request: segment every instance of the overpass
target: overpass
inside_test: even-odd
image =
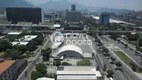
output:
[[[85,30],[61,30],[62,33],[91,33],[96,34],[94,33],[107,34],[115,34],[113,33],[118,34],[123,34],[132,33],[136,33],[141,34],[142,32],[142,31],[119,31],[105,30],[100,30],[102,31],[98,30],[91,30],[93,31]],[[52,33],[57,30],[25,30],[27,31],[31,31],[45,33]],[[5,33],[18,31],[20,32],[21,31],[26,31],[24,30],[3,30],[1,31]]]

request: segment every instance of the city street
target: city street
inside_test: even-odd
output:
[[[121,49],[135,62],[136,62],[138,66],[142,67],[141,62],[141,57],[139,56],[134,55],[137,54],[135,52],[137,51],[132,50],[131,51],[129,47],[127,48],[125,48],[125,46],[123,44],[119,43],[116,41],[109,38],[109,36],[102,36],[105,37],[107,39],[108,39]]]
[[[30,80],[30,75],[33,69],[38,62],[39,62],[41,54],[41,50],[46,48],[48,43],[49,39],[46,39],[46,42],[42,45],[44,46],[41,46],[40,50],[39,50],[33,60],[34,61],[31,61],[23,72],[22,72],[17,80]],[[29,76],[26,76],[27,75]]]
[[[115,66],[112,64],[110,64],[110,62],[107,58],[106,60],[106,56],[105,58],[104,55],[100,52],[98,52],[99,46],[97,46],[96,42],[93,42],[94,49],[97,51],[97,54],[96,54],[99,58],[101,61],[100,61],[103,65],[106,64],[108,69],[113,70],[115,72],[114,75],[114,80],[128,80],[126,78],[121,71],[118,70],[118,71],[115,70]]]
[[[123,61],[121,61],[123,64],[123,66],[121,67],[123,71],[123,72],[120,73],[119,71],[118,75],[122,75],[123,73],[123,77],[124,75],[126,79],[124,80],[141,80],[138,78],[139,77],[135,75],[133,71],[129,68],[128,67]],[[111,40],[110,43],[108,38],[106,40],[104,36],[101,36],[101,38],[105,44],[106,43],[109,42],[110,44],[114,44],[113,43]],[[112,52],[109,53],[114,54]],[[119,57],[115,57],[117,58]],[[118,60],[120,59],[116,59]],[[123,47],[124,47],[124,46],[123,45]]]

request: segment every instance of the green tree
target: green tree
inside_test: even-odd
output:
[[[107,77],[109,78],[113,76],[114,72],[111,70],[107,70]]]
[[[106,48],[103,48],[103,50],[106,54],[107,53],[110,51]]]
[[[90,60],[88,59],[84,59],[82,60],[77,62],[77,66],[91,66],[92,64]]]
[[[51,48],[47,48],[47,49],[40,51],[42,52],[43,60],[44,61],[48,61],[50,57],[51,51],[52,51]]]
[[[128,40],[132,41],[136,41],[139,37],[139,34],[132,34],[130,33],[126,35],[128,39]]]
[[[31,76],[31,80],[35,80],[41,77],[44,77],[44,75],[37,71],[32,71]]]
[[[35,41],[37,41],[37,45],[39,45],[43,42],[44,38],[42,34],[39,34],[37,38],[35,38]]]
[[[13,47],[19,51],[19,52],[23,53],[27,51],[27,47],[24,45],[17,45]]]
[[[6,57],[11,59],[14,60],[19,59],[21,54],[20,54],[18,50],[14,49],[7,49],[5,53],[5,55]]]
[[[44,64],[40,63],[36,65],[36,71],[37,71],[43,74],[44,76],[46,73],[46,66]]]
[[[9,42],[5,40],[0,40],[0,51],[6,51],[4,50],[12,48],[12,44]]]
[[[58,66],[61,65],[61,61],[60,60],[56,60],[54,63],[54,65]]]
[[[113,61],[117,60],[113,57],[109,58]]]
[[[114,64],[118,67],[121,67],[122,66],[121,62],[117,62]]]
[[[34,51],[37,47],[37,42],[34,40],[33,40],[29,42],[27,46],[28,51]]]

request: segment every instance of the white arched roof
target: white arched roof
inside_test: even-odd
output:
[[[82,49],[77,46],[73,45],[67,45],[62,47],[61,47],[58,52],[58,54],[59,54],[65,51],[73,51],[77,52],[83,56],[83,52]]]
[[[39,78],[36,80],[55,80],[51,78],[42,77],[44,78]]]

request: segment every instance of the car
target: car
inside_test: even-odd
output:
[[[138,56],[138,53],[135,53],[135,56]]]
[[[119,67],[118,67],[116,68],[114,69],[116,70],[120,70],[121,71],[123,70]]]
[[[110,64],[115,64],[115,62],[111,61]]]

